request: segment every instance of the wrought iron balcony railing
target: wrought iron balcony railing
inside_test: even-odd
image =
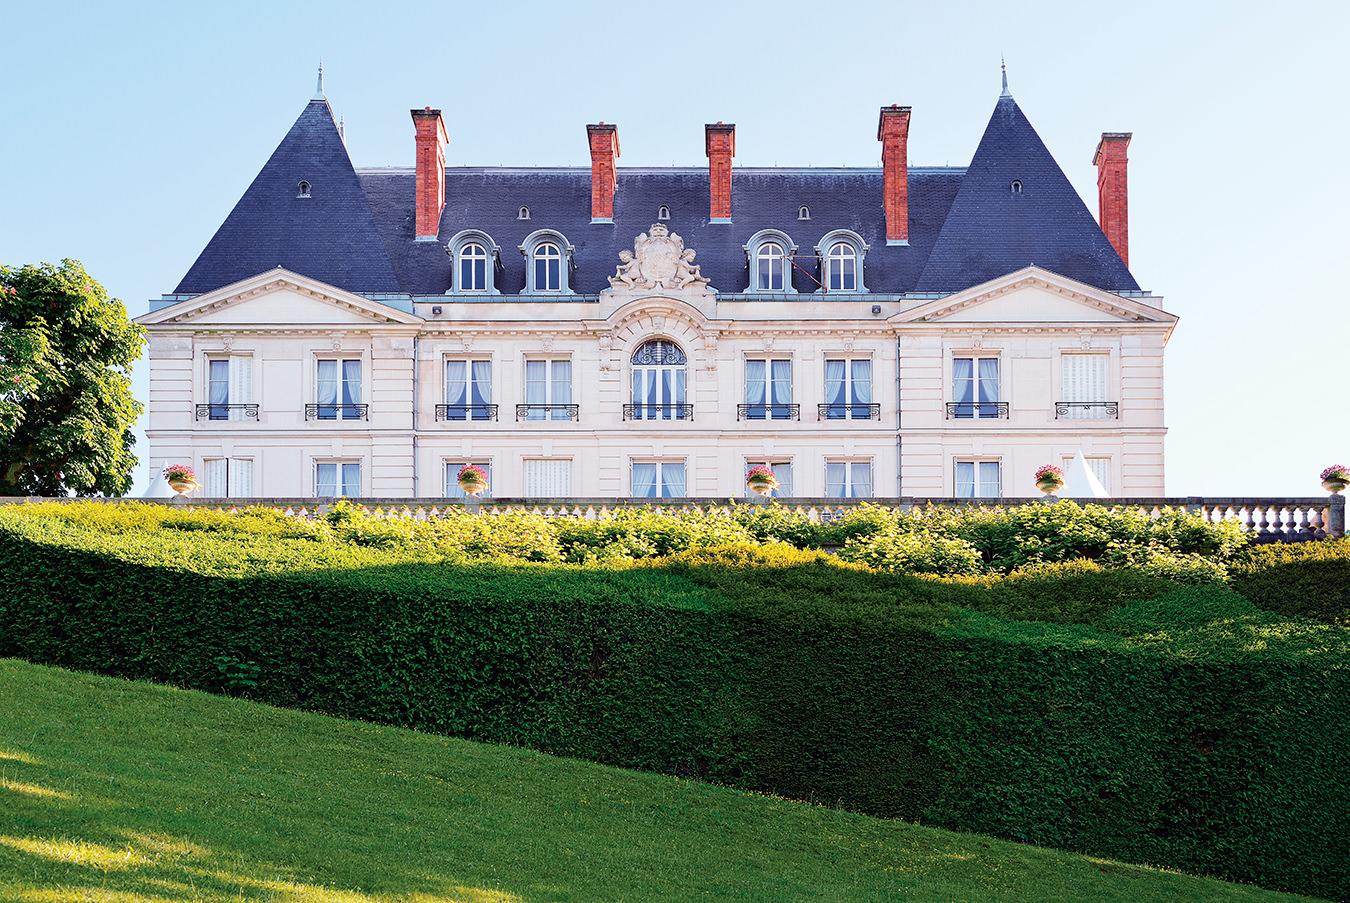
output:
[[[306,420],[332,421],[341,420],[368,420],[368,404],[335,404],[306,404],[305,409]]]
[[[737,406],[738,420],[800,420],[800,404],[741,404]]]
[[[652,404],[624,404],[623,409],[623,420],[693,420],[693,404],[664,404],[654,403]]]
[[[947,402],[946,407],[946,415],[948,419],[984,419],[1007,418],[1009,414],[1009,402]]]
[[[205,419],[222,421],[227,420],[259,420],[259,405],[255,403],[245,404],[217,404],[207,403],[195,405],[195,420]]]
[[[579,419],[579,404],[516,404],[516,420],[530,420],[534,421],[549,420],[566,420],[575,421]]]
[[[436,421],[483,421],[490,420],[494,421],[498,419],[498,404],[442,404],[436,406]]]
[[[880,403],[831,403],[818,405],[818,420],[880,420]]]
[[[1056,401],[1055,406],[1055,419],[1102,419],[1119,417],[1119,403],[1114,401],[1106,402],[1076,402]]]

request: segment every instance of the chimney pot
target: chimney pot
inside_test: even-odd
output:
[[[705,125],[705,148],[709,161],[710,185],[710,223],[731,223],[732,160],[735,154],[735,125],[720,122]]]
[[[1127,149],[1133,134],[1126,132],[1117,133],[1103,132],[1094,155],[1094,163],[1098,169],[1099,207],[1099,223],[1104,233],[1127,267],[1129,263],[1128,246],[1128,202]]]
[[[415,189],[416,213],[415,236],[417,240],[435,240],[438,236],[441,216],[445,202],[445,164],[444,147],[449,141],[440,111],[427,107],[422,110],[411,110],[416,130],[416,168]]]
[[[882,165],[883,171],[883,206],[885,214],[888,245],[908,245],[908,196],[907,139],[911,110],[909,106],[891,105],[880,109],[877,139],[883,143]]]

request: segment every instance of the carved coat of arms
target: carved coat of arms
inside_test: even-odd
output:
[[[621,262],[614,276],[608,278],[613,288],[664,288],[668,289],[707,288],[708,280],[701,275],[699,266],[693,263],[695,251],[685,249],[683,240],[679,235],[669,232],[666,226],[659,223],[650,226],[650,233],[641,233],[635,241],[634,252],[621,251],[619,255]]]

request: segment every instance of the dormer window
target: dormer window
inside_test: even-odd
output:
[[[798,248],[787,235],[778,230],[766,229],[754,234],[743,247],[746,253],[750,277],[746,292],[793,293],[792,280],[792,258]]]
[[[562,234],[552,230],[539,230],[530,234],[518,248],[525,257],[526,273],[525,293],[548,293],[571,294],[569,274],[573,251],[573,247]]]
[[[798,220],[810,220],[811,216],[809,207],[803,204],[799,209]]]
[[[665,205],[661,205],[658,210],[657,220],[670,220],[670,212],[669,207]]]
[[[866,291],[863,276],[863,259],[869,247],[857,234],[848,230],[836,230],[823,237],[816,247],[816,252],[821,262],[821,273],[822,291],[858,293]]]
[[[445,247],[452,260],[452,286],[446,293],[497,294],[496,273],[499,263],[499,249],[495,242],[485,233],[475,230],[466,230],[457,234]]]
[[[310,187],[310,183],[307,181],[299,181],[298,188],[297,198],[311,198]]]
[[[460,279],[460,290],[472,292],[486,291],[487,282],[486,278],[487,256],[486,249],[479,243],[467,243],[461,250],[459,263]]]
[[[1023,183],[1019,180],[1013,180],[1010,187],[1011,194],[1021,194],[1023,190]]]
[[[531,218],[528,206],[520,206],[518,214],[518,220],[528,220]]]

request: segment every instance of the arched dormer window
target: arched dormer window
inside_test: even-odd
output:
[[[570,272],[572,261],[573,247],[562,234],[552,230],[538,230],[527,237],[518,248],[525,257],[526,275],[524,293],[546,293],[573,294],[570,284]]]
[[[651,339],[638,346],[631,357],[633,403],[625,410],[631,420],[692,420],[692,406],[686,403],[687,358],[680,346],[667,339]]]
[[[445,247],[452,260],[452,285],[446,294],[497,294],[497,271],[500,265],[500,254],[498,246],[487,234],[477,230],[465,230],[455,235]]]
[[[658,210],[657,220],[662,221],[670,220],[670,212],[669,207],[665,205],[661,205]]]
[[[786,234],[774,229],[766,229],[754,234],[743,247],[746,253],[749,272],[748,293],[766,292],[781,293],[795,293],[792,283],[793,259],[798,247]]]
[[[1012,180],[1010,187],[1010,192],[1013,194],[1021,194],[1023,190],[1023,185],[1021,180]]]
[[[811,216],[809,207],[803,204],[799,209],[798,220],[810,220]]]
[[[518,220],[528,220],[531,218],[528,206],[520,206],[518,214]]]
[[[298,189],[297,198],[311,198],[310,187],[310,182],[301,180],[298,185]]]
[[[864,280],[863,260],[869,247],[857,234],[848,230],[834,230],[823,237],[815,249],[821,264],[821,279],[823,292],[863,293],[867,291]]]

